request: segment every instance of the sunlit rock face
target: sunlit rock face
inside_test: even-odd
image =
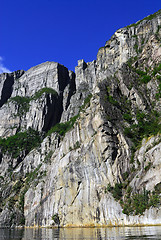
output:
[[[99,49],[96,60],[86,64],[84,60],[79,60],[74,73],[58,63],[52,62],[47,62],[34,67],[25,72],[19,71],[9,74],[0,74],[0,91],[1,95],[0,104],[0,189],[0,226],[107,226],[157,224],[161,223],[160,193],[161,179],[160,175],[161,159],[161,137],[160,132],[161,90],[160,86],[161,74],[161,13],[159,12],[131,26],[120,29],[108,40],[103,48]],[[134,199],[145,198],[146,206],[136,205]]]

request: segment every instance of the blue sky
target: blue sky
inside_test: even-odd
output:
[[[62,64],[71,70],[74,70],[78,60],[83,59],[87,62],[95,60],[99,48],[104,45],[107,40],[112,36],[116,30],[120,28],[135,22],[157,11],[161,8],[161,0],[117,0],[113,1],[103,0],[21,0],[2,0],[1,3],[0,26],[0,72],[7,71],[13,71],[21,69],[27,70],[31,67],[46,61],[54,61]]]

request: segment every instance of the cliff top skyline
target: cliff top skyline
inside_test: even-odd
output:
[[[25,1],[16,0],[16,1],[7,0],[3,2],[1,7],[2,11],[0,18],[1,25],[0,60],[0,72],[14,71],[20,69],[28,70],[31,67],[46,61],[54,61],[64,65],[73,72],[78,60],[83,58],[86,62],[93,61],[96,57],[99,48],[104,45],[107,40],[112,36],[117,29],[124,27],[137,21],[159,10],[160,8],[160,0],[148,1],[137,1],[133,2],[124,0],[123,2],[118,0],[114,1],[99,0],[77,1],[71,0],[67,1],[63,0],[57,1],[53,0]]]

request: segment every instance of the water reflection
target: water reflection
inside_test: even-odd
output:
[[[17,229],[19,230],[15,229],[0,229],[0,240],[11,240],[9,239],[16,240],[22,240],[24,235],[24,230],[22,229]]]
[[[46,228],[38,229],[0,229],[0,240],[107,240],[122,240],[141,239],[152,240],[150,239],[157,240],[161,240],[161,229],[160,225],[155,227],[124,227],[102,228],[74,228],[62,229],[64,228],[56,229],[44,229]]]

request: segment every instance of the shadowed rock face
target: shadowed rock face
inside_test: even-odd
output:
[[[0,142],[1,146],[0,159],[0,226],[14,226],[18,225],[35,226],[91,226],[153,224],[160,224],[161,220],[160,197],[160,191],[161,179],[160,175],[161,157],[160,117],[161,107],[160,101],[161,59],[161,16],[160,11],[155,14],[130,26],[118,30],[98,53],[97,60],[87,63],[80,59],[74,73],[58,63],[52,62],[47,62],[34,67],[25,72],[15,72],[11,74],[0,74],[1,87],[0,136],[7,139]],[[19,142],[16,137],[29,132],[32,133]],[[145,204],[135,204],[135,199],[141,202],[143,198]],[[27,146],[23,142],[27,140]],[[37,133],[37,138],[33,135]]]
[[[4,73],[0,75],[0,92],[1,96],[0,101],[0,107],[2,107],[4,103],[6,103],[9,98],[10,98],[12,94],[14,81],[20,77],[24,74],[24,72],[22,69],[21,71],[17,71],[12,73]]]

